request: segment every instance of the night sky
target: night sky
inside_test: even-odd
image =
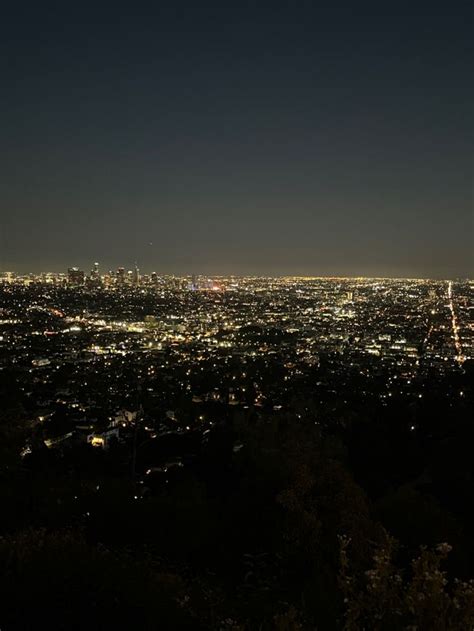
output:
[[[472,198],[472,23],[470,2],[277,2],[114,2],[35,2],[5,3],[0,19],[1,77],[0,271],[62,271],[73,264],[89,270],[93,261],[100,261],[102,270],[120,265],[161,273],[357,275],[435,277],[474,276]]]

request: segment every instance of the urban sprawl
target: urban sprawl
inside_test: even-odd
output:
[[[106,450],[112,441],[139,444],[169,435],[203,437],[226,418],[286,415],[327,426],[342,420],[354,410],[401,400],[416,407],[430,391],[440,388],[446,397],[463,398],[463,365],[474,356],[474,283],[470,281],[346,278],[161,276],[157,274],[141,275],[137,267],[127,273],[124,268],[103,274],[96,262],[89,274],[73,267],[65,274],[16,275],[4,272],[0,277],[0,371],[13,372],[20,381],[21,405],[30,422],[31,439],[24,447],[25,456],[39,445],[59,450],[82,442]],[[411,433],[418,429],[409,417],[400,419]]]

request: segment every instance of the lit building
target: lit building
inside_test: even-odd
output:
[[[135,285],[139,285],[140,281],[140,276],[139,269],[136,264],[135,267],[133,271],[132,279],[132,283]]]
[[[97,262],[95,262],[91,270],[90,275],[91,279],[95,280],[99,280],[100,275],[99,274],[99,263]]]
[[[73,267],[68,269],[68,284],[72,286],[80,286],[84,285],[85,277],[84,271],[77,268],[78,267]]]
[[[125,268],[121,267],[119,267],[116,274],[117,282],[119,285],[123,285],[125,282],[126,275],[125,274]]]

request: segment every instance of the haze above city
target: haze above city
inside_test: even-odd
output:
[[[163,2],[156,6],[59,6],[28,2],[6,8],[2,17],[2,135],[0,203],[0,271],[30,272],[63,271],[74,265],[86,270],[98,259],[102,270],[123,266],[166,274],[281,274],[452,278],[473,276],[471,171],[472,137],[472,21],[467,3],[450,12],[441,2],[383,6],[378,3],[343,3],[334,8],[275,1],[271,4]]]

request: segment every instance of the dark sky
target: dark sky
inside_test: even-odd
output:
[[[472,159],[472,22],[470,2],[387,2],[247,1],[65,2],[35,2],[5,3],[0,17],[1,237],[0,270],[61,270],[75,264],[89,269],[95,259],[104,267],[139,264],[142,270],[177,273],[208,273],[380,275],[435,277],[473,276]]]

